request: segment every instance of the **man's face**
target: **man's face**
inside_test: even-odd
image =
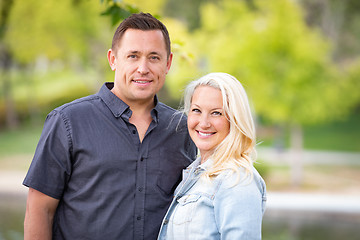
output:
[[[108,53],[108,59],[112,70],[115,71],[115,79],[113,93],[129,105],[138,104],[148,104],[153,102],[154,95],[161,89],[164,84],[166,75],[170,69],[172,58],[172,53],[168,58],[164,38],[162,32],[159,30],[150,30],[146,31],[135,29],[128,29],[125,32],[121,40],[118,44],[118,49],[115,53],[111,48]]]

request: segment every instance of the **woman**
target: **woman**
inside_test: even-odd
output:
[[[265,207],[266,195],[265,183],[253,166],[255,151],[255,129],[246,93],[239,81],[229,74],[223,73],[210,73],[191,83],[187,86],[184,98],[184,110],[188,117],[188,129],[191,137],[199,150],[200,156],[188,168],[183,171],[183,180],[176,189],[174,198],[163,221],[158,239],[175,240],[220,239],[239,240],[261,239],[261,223]]]

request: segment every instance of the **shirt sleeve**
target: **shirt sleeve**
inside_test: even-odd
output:
[[[264,207],[264,187],[255,176],[251,182],[248,180],[240,181],[237,185],[233,186],[237,179],[236,174],[232,174],[232,176],[225,179],[214,199],[214,211],[216,223],[222,240],[240,239],[255,240],[261,239],[261,226]]]
[[[60,199],[63,193],[66,184],[71,174],[71,152],[72,148],[71,127],[67,117],[64,113],[55,110],[47,116],[41,136],[39,141],[31,164],[27,174],[23,182],[25,186],[33,188],[53,198]]]

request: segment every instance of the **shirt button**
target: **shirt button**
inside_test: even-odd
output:
[[[137,220],[141,220],[141,216],[137,216]]]
[[[132,130],[132,133],[135,134],[136,134],[136,130]]]
[[[144,160],[143,156],[140,160],[140,161],[144,161]]]
[[[168,224],[169,220],[167,219],[164,220],[164,225]]]
[[[140,192],[142,192],[143,188],[141,187],[139,187],[138,190]]]

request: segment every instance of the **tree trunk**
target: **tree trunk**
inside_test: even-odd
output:
[[[3,0],[0,5],[1,5],[0,16],[0,72],[2,77],[0,77],[0,81],[2,81],[3,93],[5,105],[6,125],[11,128],[16,128],[19,124],[18,118],[15,109],[15,105],[12,96],[12,87],[10,79],[11,75],[10,73],[12,64],[12,57],[10,53],[1,41],[4,37],[7,29],[9,16],[11,10],[13,6],[13,0]]]
[[[302,128],[301,126],[297,124],[293,124],[291,127],[291,138],[290,142],[291,156],[291,177],[292,185],[293,187],[297,187],[301,185],[302,184],[303,176],[303,165],[302,161],[303,149],[303,135]]]
[[[15,105],[12,94],[11,75],[11,70],[12,62],[10,54],[4,48],[0,47],[0,71],[2,72],[1,77],[3,87],[2,87],[5,105],[5,113],[6,127],[13,129],[18,127],[19,126],[19,122],[17,114],[15,109]]]
[[[341,32],[342,30],[345,18],[345,14],[347,5],[347,1],[336,1],[322,0],[322,3],[324,7],[324,12],[322,15],[321,23],[321,27],[324,32],[331,40],[333,44],[334,47],[335,45],[334,54],[333,52],[335,59],[337,56],[339,51],[341,51],[339,44]]]

